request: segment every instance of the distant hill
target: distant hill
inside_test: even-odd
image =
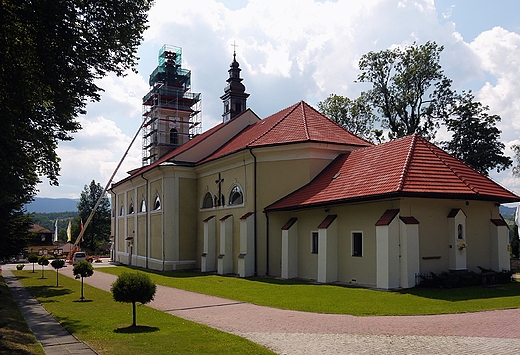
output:
[[[505,206],[500,206],[500,214],[503,216],[506,221],[510,221],[514,223],[514,219],[516,211],[516,208],[513,207],[513,208]]]
[[[35,197],[34,201],[26,206],[27,211],[31,213],[33,212],[40,213],[65,212],[70,211],[77,211],[77,205],[80,199],[55,198],[45,198]]]

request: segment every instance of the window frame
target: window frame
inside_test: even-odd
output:
[[[210,193],[212,192],[207,191],[204,195],[202,200],[201,209],[207,209],[214,208],[214,199],[212,194]],[[212,206],[206,206],[206,201],[210,201],[211,205]]]
[[[244,204],[244,195],[243,190],[239,184],[235,183],[236,184],[233,184],[228,195],[229,197],[228,202],[228,206],[239,206]],[[233,196],[238,194],[241,196],[238,198],[234,198],[233,200]],[[240,199],[241,201],[239,202],[235,202]]]
[[[160,198],[160,197],[157,193],[155,200],[154,199],[153,211],[160,211],[162,208],[162,204]]]
[[[363,231],[351,231],[351,256],[356,257],[363,257],[364,254]],[[359,245],[357,245],[356,240],[356,236],[359,236],[360,240],[359,241]]]
[[[318,254],[319,252],[319,232],[317,231],[311,231],[310,234],[310,253],[313,254]]]

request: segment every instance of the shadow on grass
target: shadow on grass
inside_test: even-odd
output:
[[[69,289],[63,288],[57,288],[53,286],[27,286],[25,287],[34,297],[39,298],[51,298],[53,297],[62,296],[73,293],[73,291]],[[46,301],[42,301],[42,303],[44,302]]]
[[[58,320],[62,326],[64,326],[70,333],[74,334],[86,329],[87,329],[91,328],[80,321],[82,320],[72,320],[71,318],[65,317],[58,317]]]
[[[94,301],[92,300],[86,299],[80,300],[82,299],[76,299],[78,300],[74,300],[73,302],[84,303],[89,303]]]
[[[418,287],[410,289],[398,291],[399,293],[413,295],[419,297],[448,301],[452,302],[485,299],[508,297],[516,297],[520,296],[520,283],[516,282],[507,284],[497,285],[492,287],[476,286],[456,288],[446,289],[439,289]]]
[[[126,327],[118,328],[113,331],[116,333],[124,333],[128,334],[145,333],[149,333],[159,331],[160,329],[156,327],[144,326],[139,325],[135,326],[130,326]]]

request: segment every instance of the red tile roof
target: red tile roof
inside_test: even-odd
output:
[[[327,118],[303,101],[299,102],[245,128],[228,141],[223,143],[214,151],[209,151],[207,155],[196,164],[201,164],[248,148],[304,142],[314,142],[336,144],[351,145],[357,147],[367,147],[373,144],[360,138]],[[150,165],[130,171],[130,176],[114,184],[116,186],[132,178],[148,171],[167,161],[172,161],[181,154],[194,147],[233,121],[227,121],[216,126],[166,154]]]
[[[383,144],[357,150],[339,156],[309,184],[267,207],[266,210],[285,210],[371,199],[376,199],[395,196],[407,196],[441,198],[456,198],[497,201],[502,203],[520,201],[519,197],[499,185],[487,177],[479,173],[418,135],[412,135]]]
[[[304,142],[319,142],[323,143],[351,145],[364,148],[373,144],[364,140],[327,118],[303,101],[300,102],[276,113],[248,127],[222,147],[206,158],[201,163],[207,162],[238,151],[252,147],[268,146]]]

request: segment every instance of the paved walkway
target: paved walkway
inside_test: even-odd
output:
[[[147,305],[168,313],[244,337],[267,347],[280,354],[370,354],[383,351],[387,354],[518,354],[520,350],[520,309],[458,314],[423,316],[360,317],[346,315],[331,315],[283,310],[249,304],[190,292],[158,285],[155,299]],[[93,276],[85,279],[85,283],[109,292],[112,283],[116,280],[115,276],[96,271]],[[70,267],[60,271],[70,277]]]
[[[17,279],[13,274],[9,268],[3,267],[2,274],[15,300],[31,331],[35,336],[37,341],[40,342],[44,350],[47,355],[59,355],[72,354],[85,355],[98,354],[86,344],[82,342],[72,335],[35,299],[30,294]]]

